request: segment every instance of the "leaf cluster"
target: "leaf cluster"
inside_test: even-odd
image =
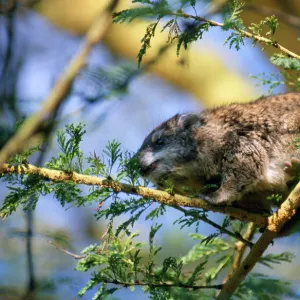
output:
[[[254,273],[249,275],[246,279],[238,288],[234,298],[237,299],[247,300],[250,299],[258,299],[279,300],[289,296],[293,297],[294,296],[289,286],[289,283],[275,278],[270,278],[263,274],[259,273]]]
[[[145,292],[150,293],[150,299],[169,299],[174,288],[183,288],[186,286],[193,286],[198,280],[204,269],[204,263],[198,265],[192,273],[188,275],[184,273],[182,260],[172,257],[168,257],[163,260],[162,264],[157,264],[156,258],[161,248],[156,246],[154,242],[155,236],[162,225],[160,224],[155,224],[151,226],[149,234],[149,254],[148,258],[144,256],[142,250],[147,245],[134,241],[138,237],[138,233],[131,233],[129,236],[124,233],[118,236],[114,234],[111,224],[104,241],[98,245],[92,245],[84,249],[81,253],[85,255],[78,263],[76,270],[84,272],[93,270],[92,277],[85,287],[79,292],[79,296],[83,296],[88,290],[96,286],[100,286],[92,299],[103,299],[103,297],[112,294],[122,287],[130,287],[133,291],[135,286],[142,286]],[[117,287],[110,288],[106,285],[111,284]]]
[[[267,29],[265,35],[266,37],[270,36],[273,37],[276,31],[279,24],[277,18],[273,15],[269,17],[267,17],[263,20],[262,20],[258,23],[251,23],[251,25],[249,27],[252,33],[258,36],[263,36],[263,32],[265,28]],[[256,42],[254,39],[254,43]]]
[[[175,299],[189,297],[193,299],[208,299],[213,296],[214,290],[204,289],[198,289],[199,286],[206,286],[220,279],[222,273],[229,268],[235,250],[234,239],[224,240],[219,236],[224,233],[220,229],[230,227],[239,234],[244,230],[244,223],[225,218],[218,232],[206,236],[196,233],[190,235],[196,244],[182,257],[168,256],[162,259],[161,254],[162,246],[157,246],[155,237],[162,225],[154,222],[166,213],[166,206],[155,204],[151,199],[121,194],[110,189],[92,185],[88,191],[79,185],[72,181],[50,182],[36,175],[12,175],[2,174],[2,180],[8,183],[9,192],[0,210],[0,217],[6,217],[20,206],[25,209],[29,206],[34,209],[40,197],[51,194],[64,206],[68,204],[79,206],[97,203],[96,219],[108,219],[108,226],[107,233],[100,243],[86,247],[81,253],[85,256],[78,261],[77,270],[91,273],[91,278],[85,287],[79,292],[80,297],[94,287],[99,288],[92,299],[102,299],[112,294],[121,288],[141,286],[151,299]],[[47,163],[48,168],[69,172],[78,171],[84,174],[103,177],[137,185],[147,186],[148,182],[139,177],[139,169],[135,156],[131,153],[121,151],[120,142],[110,141],[100,154],[93,153],[85,159],[80,145],[85,133],[83,122],[76,125],[67,125],[65,129],[57,131],[57,141],[61,152]],[[206,211],[194,210],[183,211],[185,215],[174,221],[174,225],[196,229],[201,225],[200,220],[208,220]],[[149,232],[148,246],[144,243],[137,241],[138,233],[132,231],[132,227],[143,218],[153,223]],[[269,267],[273,264],[291,261],[293,255],[286,253],[276,255],[268,255],[262,258],[260,262]],[[12,158],[11,164],[18,164],[28,157],[33,151],[26,151]],[[114,222],[121,219],[126,218],[119,226],[113,226]],[[247,285],[243,285],[242,289],[249,290]],[[282,293],[288,289],[282,287]],[[276,282],[279,290],[280,284]],[[238,293],[236,297],[242,298]]]
[[[254,46],[259,42],[264,44],[262,50],[269,46],[278,48],[278,44],[275,38],[275,34],[278,27],[279,23],[275,16],[270,16],[256,23],[252,23],[249,27],[249,35],[245,35],[246,30],[241,17],[244,4],[238,0],[229,0],[223,12],[223,24],[217,25],[212,21],[197,16],[195,1],[181,1],[175,5],[171,1],[169,4],[166,0],[150,1],[139,0],[134,2],[140,3],[140,7],[127,9],[120,12],[114,13],[113,18],[116,23],[130,22],[138,18],[145,17],[150,17],[156,21],[148,25],[144,36],[141,40],[141,47],[137,55],[139,67],[151,44],[151,42],[157,31],[161,22],[166,19],[160,31],[168,31],[168,37],[166,42],[171,44],[176,41],[177,56],[182,48],[186,50],[192,43],[203,38],[204,32],[209,31],[211,27],[220,26],[222,30],[229,31],[229,35],[225,40],[224,44],[228,44],[230,48],[234,47],[236,50],[240,50],[245,43],[245,38],[252,37],[252,45]],[[281,69],[279,79],[275,80],[258,76],[251,76],[259,80],[259,85],[270,85],[270,92],[279,85],[286,84],[293,90],[300,90],[299,79],[299,68],[300,62],[298,58],[288,56],[288,53],[283,52],[281,53],[276,53],[271,57],[270,61],[275,65]],[[192,6],[196,15],[189,15],[182,10],[188,5]],[[188,19],[193,21],[187,24]]]

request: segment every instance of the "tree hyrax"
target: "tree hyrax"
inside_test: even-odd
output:
[[[273,194],[280,194],[286,196],[289,191],[288,184],[294,177],[293,171],[300,158],[300,149],[296,149],[294,141],[300,131],[300,93],[288,93],[258,99],[253,102],[245,104],[233,104],[213,109],[208,109],[198,114],[193,113],[179,114],[164,122],[152,131],[145,139],[136,156],[138,160],[142,176],[146,177],[159,187],[164,188],[167,184],[171,184],[176,192],[186,194],[196,194],[212,204],[223,205],[234,203],[239,206],[247,207],[251,209],[269,209],[271,204],[266,198]],[[213,182],[217,187],[213,190],[206,187]]]

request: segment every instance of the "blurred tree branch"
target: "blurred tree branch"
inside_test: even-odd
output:
[[[279,20],[285,23],[298,29],[300,28],[300,17],[298,16],[292,15],[285,12],[279,9],[269,6],[250,4],[252,3],[246,3],[245,5],[245,9],[252,10],[256,12],[265,16],[275,15],[275,16],[279,18]]]
[[[255,98],[255,91],[247,80],[246,80],[235,71],[227,67],[222,61],[219,56],[212,51],[208,51],[202,48],[193,47],[189,49],[188,58],[188,62],[181,65],[182,59],[178,58],[171,48],[150,70],[158,74],[172,83],[188,91],[198,98],[205,106],[213,107],[227,103],[234,102],[245,102]],[[53,0],[51,1],[42,1],[36,6],[36,10],[57,26],[76,34],[81,34],[85,33],[91,21],[98,12],[106,5],[107,1],[88,0],[83,2],[79,0]],[[140,42],[150,21],[140,20],[127,24],[113,24],[103,40],[115,54],[127,57],[135,61],[140,47]],[[152,59],[157,54],[157,49],[161,48],[167,39],[168,34],[163,32],[153,38],[150,49],[144,59],[144,63]],[[292,32],[288,35],[285,33],[281,35],[281,29],[285,30],[285,26],[281,26],[278,35],[284,44],[288,45],[287,49],[294,49],[296,51],[295,47],[290,47],[290,43],[286,43],[288,38]],[[116,11],[127,9],[135,5],[124,0],[119,2]],[[250,24],[251,20],[247,20],[249,11],[245,9],[246,23]],[[215,0],[213,3],[221,2],[223,0]],[[272,0],[272,5],[276,6],[275,0]],[[267,48],[266,52],[269,52],[271,48]],[[260,2],[255,5],[262,5]]]
[[[26,298],[34,299],[37,286],[36,278],[35,274],[34,261],[33,242],[32,238],[34,235],[34,211],[32,208],[32,204],[35,200],[34,198],[39,197],[39,195],[35,193],[30,197],[28,207],[25,213],[26,223],[26,248],[28,279],[27,289],[25,297]],[[44,160],[45,155],[46,155],[50,140],[51,140],[52,136],[51,134],[54,130],[55,125],[56,125],[55,121],[60,111],[57,109],[55,113],[49,121],[49,135],[47,135],[42,146],[40,147],[44,150],[40,152],[36,161],[36,166],[41,166]]]
[[[86,255],[81,255],[75,254],[66,249],[64,249],[60,247],[54,243],[50,241],[49,240],[49,244],[53,245],[56,249],[61,251],[71,256],[76,259],[81,259],[86,257]]]
[[[80,50],[73,58],[63,74],[60,76],[49,95],[42,106],[42,108],[27,119],[12,138],[7,142],[0,152],[0,164],[6,161],[10,155],[19,151],[25,147],[27,143],[35,134],[39,130],[42,123],[54,114],[67,96],[72,83],[78,73],[84,66],[88,55],[93,46],[101,40],[111,24],[111,13],[114,9],[118,0],[113,0],[108,6],[103,13],[101,13],[92,25],[90,29],[87,33],[83,44]]]
[[[5,2],[3,4],[1,0],[0,7],[0,14],[6,14],[12,12],[16,9],[18,2],[17,0],[11,0],[7,1],[3,1]]]
[[[300,60],[300,56],[286,48],[277,42],[271,39],[256,35],[247,31],[237,28],[236,27],[236,31],[240,33],[243,36],[249,38],[266,46],[268,45],[278,49],[286,54],[290,57],[292,57]],[[219,22],[198,16],[191,15],[183,12],[175,12],[177,13],[170,12],[168,15],[176,16],[191,19],[195,19],[193,20],[205,22],[213,26],[222,27],[224,27],[224,24]]]
[[[157,63],[153,64],[149,70],[156,73],[163,78],[175,85],[186,90],[195,96],[202,103],[206,106],[214,107],[218,105],[233,102],[245,102],[255,98],[257,95],[254,88],[250,84],[248,80],[226,65],[216,51],[212,51],[203,47],[192,47],[188,53],[188,61],[182,64],[182,59],[177,57],[173,47],[170,47]],[[58,27],[76,34],[84,34],[96,14],[106,5],[108,0],[104,1],[90,0],[85,1],[77,0],[54,0],[50,1],[42,1],[36,6],[36,10]],[[112,51],[118,55],[126,57],[134,61],[140,48],[140,42],[150,21],[140,19],[129,24],[113,24],[105,36],[104,41]],[[158,35],[156,35],[151,43],[151,48],[143,60],[146,63],[154,59],[162,46],[164,46],[168,36],[167,32],[162,32]],[[115,10],[118,11],[135,6],[126,0],[121,0]]]

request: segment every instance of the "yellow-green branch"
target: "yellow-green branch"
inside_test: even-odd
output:
[[[261,236],[255,245],[251,249],[248,255],[233,274],[229,281],[226,282],[217,298],[217,299],[221,300],[225,299],[229,299],[231,295],[235,292],[239,285],[245,278],[253,268],[261,257],[270,244],[280,231],[284,224],[292,218],[300,206],[300,183],[299,183],[290,194],[287,199],[283,202],[279,209],[273,215],[269,217],[269,224],[268,228]]]
[[[3,164],[0,168],[0,173],[5,174],[34,174],[54,182],[72,181],[77,184],[93,185],[101,187],[113,189],[114,191],[137,195],[152,199],[163,204],[174,206],[183,206],[203,209],[226,214],[232,217],[245,221],[252,222],[261,227],[266,227],[265,231],[261,236],[256,244],[252,248],[245,260],[241,263],[232,276],[222,287],[221,291],[216,299],[228,299],[236,290],[239,285],[253,268],[273,240],[286,222],[290,220],[295,214],[300,205],[300,182],[294,189],[280,207],[274,214],[267,218],[260,215],[251,213],[238,208],[213,206],[198,198],[191,198],[175,194],[173,195],[164,191],[161,191],[140,186],[135,186],[118,182],[113,180],[80,174],[75,172],[68,172],[44,168],[40,168],[30,164],[26,164],[18,166],[14,166],[7,164]]]
[[[6,162],[11,155],[23,149],[39,129],[42,122],[47,119],[55,113],[68,94],[70,87],[79,71],[85,66],[87,57],[93,46],[100,42],[103,38],[108,29],[111,24],[111,14],[118,1],[119,0],[112,0],[108,7],[96,19],[87,33],[81,48],[71,61],[63,73],[59,78],[55,84],[47,98],[44,102],[40,110],[30,116],[19,129],[13,137],[9,139],[9,140],[0,151],[0,164]]]
[[[14,166],[7,164],[3,164],[0,168],[0,173],[34,174],[55,182],[71,181],[77,184],[94,185],[101,187],[110,188],[117,192],[122,192],[130,194],[139,195],[143,197],[150,198],[163,204],[174,206],[182,206],[203,209],[228,215],[234,218],[244,221],[252,222],[261,227],[266,227],[268,224],[268,218],[261,215],[252,213],[238,208],[226,206],[224,207],[211,205],[204,201],[198,198],[192,198],[176,194],[171,194],[167,192],[140,186],[135,186],[118,182],[116,181],[98,177],[80,174],[75,172],[67,172],[45,168],[40,168],[30,164],[26,164],[18,166]]]
[[[297,54],[289,50],[274,40],[263,37],[238,28],[236,28],[232,30],[234,30],[239,33],[243,36],[249,38],[250,38],[262,44],[271,46],[278,49],[289,56],[297,59],[300,60],[300,56]],[[180,17],[185,18],[193,19],[197,21],[201,21],[210,24],[211,26],[224,27],[224,23],[214,21],[209,19],[198,16],[191,15],[184,12],[171,12],[167,15],[172,15]]]

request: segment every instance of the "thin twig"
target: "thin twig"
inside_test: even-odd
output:
[[[229,281],[225,283],[218,296],[217,299],[221,300],[225,299],[229,299],[234,292],[235,292],[239,285],[245,278],[253,268],[261,257],[270,244],[280,231],[284,224],[288,221],[295,215],[296,211],[300,206],[300,184],[299,182],[290,194],[277,211],[273,215],[269,217],[271,223],[268,227],[269,230],[266,230],[261,236],[257,242],[252,248],[248,255],[233,274]]]
[[[32,206],[32,203],[38,200],[34,198],[39,197],[38,193],[34,193],[29,199],[29,204],[27,208],[25,216],[27,221],[26,228],[26,252],[27,258],[28,278],[28,285],[27,292],[26,296],[30,297],[36,290],[36,282],[34,268],[34,257],[33,252],[32,239],[34,228],[33,229],[34,218],[34,214]],[[49,134],[46,138],[41,147],[42,151],[39,154],[36,160],[36,166],[41,166],[42,165],[51,139],[53,135]],[[56,125],[55,119],[56,120],[60,112],[59,110],[56,110],[51,119],[48,126],[49,132],[52,134]]]
[[[152,288],[174,288],[172,287],[191,289],[195,290],[204,289],[221,289],[223,285],[209,285],[205,286],[189,285],[178,283],[171,284],[171,283],[149,283],[136,280],[132,282],[125,282],[117,280],[103,280],[103,283],[108,283],[112,284],[121,285],[125,287],[132,286],[148,286]],[[53,242],[49,241],[49,243],[55,247],[57,249],[71,256],[76,259],[81,259],[86,258],[86,255],[81,255],[75,254],[65,249],[59,247],[55,244]]]
[[[201,216],[199,213],[192,212],[181,207],[177,206],[173,206],[173,208],[180,211],[184,213],[185,215],[195,217],[193,218],[201,220],[204,222],[212,226],[217,229],[221,232],[226,234],[240,241],[240,243],[251,248],[253,245],[253,243],[249,241],[249,239],[238,234],[236,234],[223,227],[216,223],[210,220],[206,217],[205,216]]]
[[[267,16],[274,15],[280,19],[280,20],[288,25],[292,26],[296,28],[300,28],[300,18],[297,16],[289,14],[279,9],[272,7],[268,6],[264,6],[260,4],[259,5],[255,5],[250,3],[246,3],[244,7],[246,9],[253,10],[258,13]]]
[[[246,4],[242,7],[246,10],[252,10],[259,14],[266,16],[275,15],[279,20],[280,21],[286,23],[286,24],[296,28],[300,28],[300,19],[298,16],[287,13],[277,8],[269,6],[265,6],[260,4],[258,5],[251,3],[244,3]],[[220,12],[228,4],[226,0],[224,1],[217,1],[211,5],[206,13],[206,17],[213,15]]]
[[[44,120],[49,118],[59,107],[67,95],[73,81],[78,73],[85,65],[88,54],[94,45],[101,41],[111,24],[111,13],[114,9],[118,1],[119,0],[112,0],[112,1],[102,14],[100,14],[87,33],[83,44],[79,52],[75,55],[66,69],[55,84],[48,97],[45,101],[40,110],[35,113],[28,118],[19,129],[15,135],[10,139],[2,149],[0,153],[0,164],[6,162],[9,156],[24,148],[30,139],[40,127],[40,126]]]
[[[86,257],[86,255],[81,255],[75,254],[65,249],[61,248],[55,244],[53,242],[49,241],[49,244],[53,245],[56,249],[61,251],[71,256],[76,259],[82,259]]]
[[[33,198],[37,196],[34,194],[30,197],[29,202],[29,206],[25,216],[26,216],[26,255],[27,261],[28,281],[26,295],[27,296],[31,295],[35,292],[36,288],[36,282],[34,268],[34,258],[32,246],[33,228],[33,218],[34,220],[33,211],[31,205]]]
[[[257,42],[261,43],[262,44],[271,46],[280,50],[286,54],[290,57],[296,58],[300,60],[300,56],[284,47],[276,41],[257,35],[251,33],[242,29],[237,28],[233,28],[234,31],[238,32],[244,37],[250,38]],[[211,26],[224,27],[224,23],[214,21],[209,19],[198,16],[191,15],[184,12],[173,12],[171,11],[165,14],[168,15],[180,17],[188,19],[192,19],[210,24]]]
[[[228,274],[225,278],[223,282],[224,283],[225,283],[230,279],[232,275],[237,269],[240,266],[241,262],[246,250],[246,245],[244,242],[240,241],[239,241],[235,243],[235,252],[233,260],[232,268]],[[254,236],[256,227],[255,224],[251,223],[249,223],[247,229],[247,230],[243,236],[244,239],[250,241],[248,240],[252,240],[253,236]]]
[[[167,192],[148,188],[140,186],[135,186],[118,182],[113,180],[86,175],[84,175],[74,172],[67,172],[45,168],[40,168],[30,164],[25,164],[17,166],[13,166],[8,164],[0,165],[0,173],[32,174],[39,175],[39,176],[55,182],[72,181],[77,184],[93,185],[112,189],[116,192],[122,192],[135,195],[139,195],[170,206],[182,206],[199,208],[228,215],[237,219],[254,223],[260,227],[264,228],[269,226],[268,222],[272,220],[259,214],[252,213],[242,209],[229,206],[220,206],[212,205],[198,198],[192,198],[176,194],[171,194]]]
[[[132,282],[123,282],[116,280],[107,280],[102,282],[107,283],[119,285],[122,285],[126,287],[131,286],[147,286],[153,288],[183,288],[196,290],[205,289],[221,289],[223,285],[209,285],[205,286],[189,285],[179,283],[175,284],[163,283],[149,283],[136,280]]]
[[[225,300],[229,299],[236,290],[239,285],[245,278],[253,268],[256,264],[265,251],[276,236],[276,232],[272,232],[267,229],[261,236],[257,243],[253,247],[248,255],[232,276],[229,281],[226,282],[221,290],[221,291],[217,297],[218,300]]]

